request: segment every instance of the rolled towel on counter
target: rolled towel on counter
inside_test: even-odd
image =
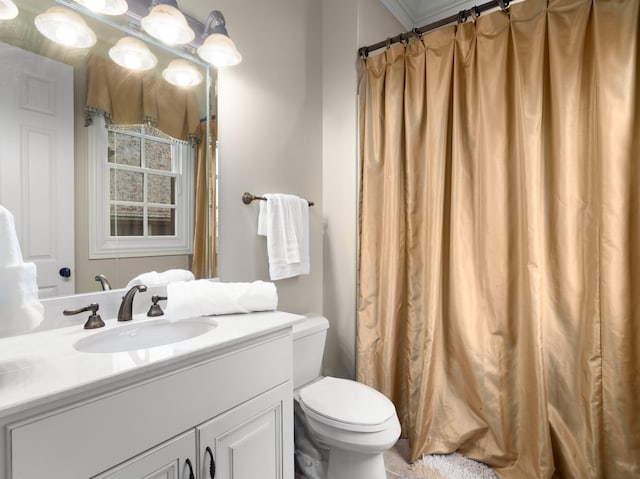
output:
[[[250,283],[227,283],[204,280],[196,281],[170,283],[167,287],[167,306],[165,310],[165,316],[167,320],[172,321],[202,316],[252,312],[257,311],[271,311],[276,309],[278,300],[276,285],[270,282],[257,281]]]
[[[195,279],[195,277],[191,271],[180,269],[173,269],[160,273],[153,271],[141,274],[132,279],[127,285],[126,290],[136,285],[154,286],[167,284],[178,281],[191,281]]]

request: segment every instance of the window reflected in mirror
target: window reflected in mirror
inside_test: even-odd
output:
[[[193,149],[184,142],[167,136],[151,127],[134,126],[129,128],[107,128],[108,144],[106,155],[106,165],[109,170],[110,214],[110,236],[114,238],[121,237],[134,237],[147,238],[155,236],[175,236],[177,232],[177,210],[179,206],[176,194],[176,186],[185,173],[177,156],[181,153],[186,156],[189,163],[193,163]]]

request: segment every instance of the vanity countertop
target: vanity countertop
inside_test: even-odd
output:
[[[105,321],[107,326],[94,330],[85,330],[78,325],[0,339],[0,417],[6,416],[59,399],[78,394],[119,379],[124,379],[157,367],[204,354],[214,354],[239,343],[288,327],[303,316],[294,314],[273,311],[265,312],[219,316],[197,319],[203,321],[214,322],[217,326],[209,332],[193,338],[167,345],[131,351],[111,353],[79,352],[74,347],[74,343],[83,338],[114,328],[127,327],[151,320],[144,315],[134,316],[133,322],[119,323],[114,319]]]

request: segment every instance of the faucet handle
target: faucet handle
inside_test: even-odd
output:
[[[167,300],[167,296],[161,296],[155,295],[151,297],[152,303],[152,304],[147,314],[148,317],[155,317],[162,316],[164,313],[160,306],[158,304],[159,301],[163,300]]]
[[[84,312],[91,311],[91,314],[84,325],[84,329],[94,329],[99,328],[105,326],[105,324],[101,317],[97,313],[99,306],[97,303],[93,303],[88,306],[79,309],[71,310],[64,310],[62,315],[68,316],[78,314]]]

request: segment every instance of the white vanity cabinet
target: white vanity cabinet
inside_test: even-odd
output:
[[[283,462],[282,450],[292,450],[293,445],[287,442],[291,439],[283,428],[283,418],[293,416],[292,401],[288,387],[279,387],[212,420],[198,428],[200,448],[200,457],[205,459],[201,468],[203,478],[210,479],[214,477],[211,461],[213,456],[215,463],[215,478],[236,479],[281,479],[294,476],[290,468],[292,464],[287,455]]]
[[[54,401],[55,408],[26,411],[4,422],[6,462],[1,479],[33,479],[44,477],[51,479],[143,479],[210,479],[211,455],[216,460],[216,479],[293,479],[292,344],[290,328],[282,328],[268,334],[180,361],[173,361],[125,380],[114,380],[114,388],[102,385],[97,395],[84,394],[81,400]],[[191,477],[187,458],[194,468]]]
[[[189,479],[193,473],[195,478],[196,436],[193,430],[174,439],[168,441],[148,451],[105,473],[94,477],[94,479]]]

